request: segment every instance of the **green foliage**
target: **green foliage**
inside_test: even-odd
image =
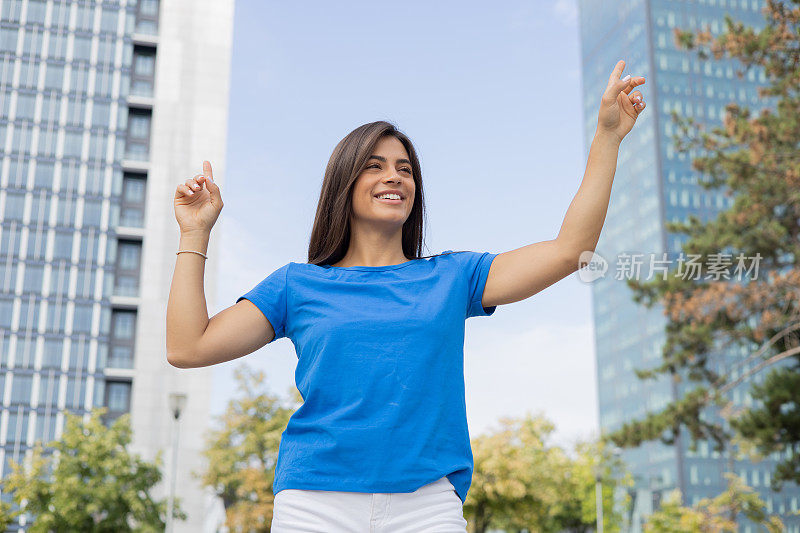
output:
[[[725,475],[728,481],[727,491],[712,499],[702,499],[693,507],[682,506],[680,491],[675,490],[666,497],[659,510],[650,516],[645,527],[645,532],[674,533],[694,532],[703,533],[718,533],[729,532],[734,533],[739,530],[736,519],[739,515],[743,515],[755,524],[762,527],[769,533],[780,533],[784,526],[780,519],[767,513],[763,502],[757,493],[743,483],[737,475],[729,473]]]
[[[754,385],[751,393],[758,407],[747,410],[740,416],[732,420],[732,426],[745,438],[755,443],[762,452],[778,451],[782,452],[789,446],[793,446],[800,442],[800,411],[798,407],[798,391],[800,391],[800,370],[796,366],[791,368],[782,368],[771,371],[762,383]],[[800,469],[800,455],[794,454],[779,463],[771,482],[773,489],[780,490],[785,480],[797,480]]]
[[[51,450],[46,451],[39,441],[34,449],[28,466],[11,461],[12,473],[2,480],[2,490],[12,493],[15,502],[33,515],[34,521],[26,530],[32,533],[48,533],[52,531],[121,532],[151,532],[164,531],[167,501],[155,501],[148,492],[161,480],[160,456],[151,464],[130,453],[127,448],[131,441],[131,431],[128,414],[119,417],[110,428],[104,425],[101,418],[106,408],[93,410],[87,423],[79,416],[67,413],[66,424],[61,440],[50,443]],[[174,516],[180,519],[187,518],[176,501]]]
[[[229,401],[226,411],[218,420],[221,424],[220,429],[209,431],[203,453],[207,459],[207,469],[200,475],[204,484],[213,488],[223,501],[226,512],[226,525],[233,531],[270,532],[274,496],[272,490],[274,474],[281,434],[288,424],[289,419],[295,408],[281,406],[280,400],[263,389],[266,375],[243,365],[236,369],[235,377],[239,385],[240,396]],[[293,389],[293,401],[296,405],[302,400],[297,389]]]
[[[596,475],[600,474],[602,482],[604,521],[608,532],[619,531],[623,515],[614,498],[616,488],[631,483],[630,477],[621,474],[621,463],[611,457],[606,446],[600,442],[583,442],[577,444],[572,454],[548,442],[554,429],[553,424],[542,416],[527,417],[520,419],[502,418],[498,431],[476,437],[472,442],[474,469],[471,487],[464,505],[464,514],[476,533],[485,531],[489,527],[510,530],[527,529],[540,532],[577,531],[592,531],[595,526],[595,489]],[[621,505],[626,505],[627,495]]]
[[[4,531],[8,530],[10,525],[14,523],[17,518],[22,512],[18,510],[13,510],[11,504],[6,502],[0,501],[0,530]]]
[[[723,125],[708,132],[692,118],[671,113],[679,131],[673,138],[678,152],[702,152],[692,163],[702,187],[717,190],[734,199],[732,205],[707,222],[691,215],[687,221],[668,223],[668,231],[687,235],[683,253],[697,255],[698,272],[688,277],[676,268],[667,277],[645,282],[628,281],[635,301],[649,307],[661,303],[667,320],[666,337],[660,366],[636,371],[641,379],[666,377],[679,384],[683,395],[657,412],[651,412],[641,420],[629,422],[607,437],[620,446],[636,446],[651,439],[671,443],[684,430],[695,446],[698,440],[709,440],[720,451],[734,436],[715,415],[727,416],[739,435],[753,440],[762,453],[783,449],[794,450],[776,471],[775,482],[790,480],[800,482],[800,409],[798,368],[800,349],[800,202],[800,160],[797,156],[797,140],[800,136],[800,79],[797,75],[800,6],[768,0],[764,13],[766,26],[758,32],[726,17],[726,30],[715,39],[707,29],[696,34],[675,29],[676,46],[691,50],[698,47],[701,58],[738,58],[747,69],[761,65],[769,83],[757,89],[762,98],[775,97],[776,108],[753,113],[733,102],[727,105]],[[733,420],[728,393],[752,374],[786,359],[794,364],[775,370],[769,378],[771,386],[753,387],[752,394],[761,404]],[[738,349],[752,354],[736,368],[717,369],[715,354]],[[759,257],[758,272],[737,280],[738,258]],[[729,264],[712,272],[710,264],[720,265],[721,254],[728,254]],[[746,70],[736,70],[740,79]]]
[[[558,531],[568,530],[573,531],[594,531],[596,524],[596,482],[599,475],[602,491],[604,532],[619,532],[623,523],[623,515],[631,503],[627,492],[617,501],[617,493],[622,489],[633,486],[633,478],[626,470],[621,459],[614,457],[608,444],[602,441],[579,442],[575,446],[567,490],[570,502],[579,504],[579,514],[559,516]]]

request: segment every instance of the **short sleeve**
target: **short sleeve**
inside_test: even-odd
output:
[[[286,336],[287,302],[287,291],[289,263],[273,272],[249,291],[237,299],[236,304],[243,299],[248,299],[259,308],[271,325],[275,333],[274,341]]]
[[[458,261],[463,279],[466,280],[468,293],[466,318],[478,316],[491,316],[495,311],[497,306],[483,307],[481,303],[485,286],[491,265],[494,259],[498,254],[494,254],[487,252],[459,251],[454,253]]]

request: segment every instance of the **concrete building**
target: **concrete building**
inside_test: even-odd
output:
[[[123,413],[131,412],[135,451],[151,461],[160,451],[164,462],[164,479],[154,494],[161,499],[168,494],[172,461],[173,419],[169,404],[170,393],[186,393],[187,400],[181,414],[176,493],[189,520],[176,523],[175,531],[201,531],[206,521],[208,495],[192,473],[202,470],[200,451],[209,421],[211,369],[176,370],[166,362],[165,340],[166,305],[180,237],[172,202],[177,184],[201,171],[203,159],[211,160],[223,190],[234,0],[119,0],[107,1],[43,0],[0,0],[0,273],[0,475],[9,472],[9,460],[21,461],[35,441],[57,440],[63,429],[65,411],[85,415],[95,406],[109,407],[108,423]],[[205,270],[205,293],[211,310],[217,267],[218,234],[213,234]]]
[[[608,215],[596,252],[610,264],[607,275],[592,283],[600,425],[604,433],[665,406],[685,390],[668,380],[642,381],[634,374],[635,369],[654,368],[661,360],[665,322],[660,305],[650,310],[634,302],[625,281],[616,276],[621,263],[635,261],[634,254],[643,254],[640,280],[646,280],[652,259],[676,261],[685,237],[668,232],[664,226],[670,221],[685,220],[691,213],[706,221],[733,202],[721,192],[702,189],[688,154],[677,152],[671,137],[678,133],[669,113],[690,116],[710,127],[721,125],[727,103],[734,101],[755,111],[774,104],[758,98],[757,87],[767,82],[762,69],[752,69],[740,80],[734,71],[743,66],[736,60],[699,60],[695,51],[678,50],[673,39],[674,28],[696,31],[707,26],[715,36],[724,31],[724,14],[757,28],[765,27],[762,0],[710,0],[679,2],[660,0],[636,0],[615,5],[614,10],[598,0],[579,0],[582,63],[585,144],[587,152],[596,128],[600,96],[618,59],[626,60],[625,74],[646,76],[646,84],[640,88],[648,105],[634,130],[621,146]],[[679,487],[687,504],[720,494],[725,488],[724,472],[732,470],[760,493],[771,513],[780,514],[789,531],[800,531],[800,517],[790,515],[800,507],[800,490],[790,485],[778,494],[768,488],[776,460],[774,456],[758,463],[732,460],[703,441],[695,452],[689,449],[689,439],[684,436],[670,447],[655,441],[623,454],[637,481],[631,530],[640,531],[642,518],[652,511],[666,491]],[[714,368],[729,368],[747,354],[741,350],[715,354]],[[749,405],[749,382],[732,390],[731,397],[736,405]],[[756,531],[742,522],[742,531]]]

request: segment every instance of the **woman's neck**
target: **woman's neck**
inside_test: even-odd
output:
[[[404,255],[402,247],[402,227],[389,234],[373,228],[372,230],[352,230],[348,249],[344,257],[333,266],[338,267],[361,266],[390,266],[411,260]]]

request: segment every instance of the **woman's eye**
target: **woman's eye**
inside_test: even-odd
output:
[[[400,169],[410,174],[412,174],[412,170],[407,167],[402,167],[404,168]],[[367,169],[372,168],[379,168],[381,167],[377,164],[373,164],[366,167]]]

